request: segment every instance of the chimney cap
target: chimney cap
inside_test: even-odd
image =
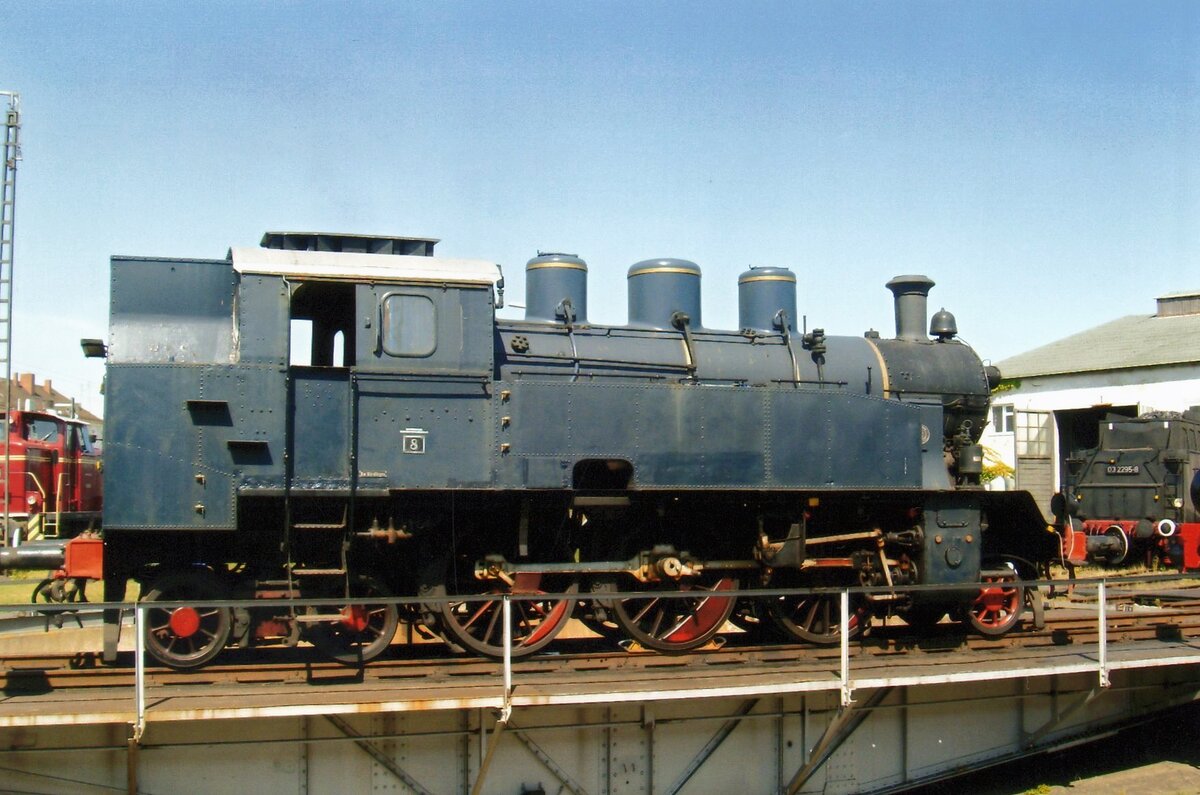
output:
[[[927,294],[931,288],[935,286],[935,282],[927,276],[918,274],[911,275],[900,275],[893,278],[886,284],[887,289],[896,294],[911,293]]]

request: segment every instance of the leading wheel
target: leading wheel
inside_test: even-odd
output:
[[[1012,630],[1018,624],[1025,602],[1024,588],[1016,584],[1018,573],[1012,564],[1006,563],[1001,566],[981,573],[981,582],[985,583],[967,609],[967,619],[973,629],[983,635],[991,637],[999,637]]]
[[[309,607],[309,615],[330,616],[328,620],[312,624],[307,631],[307,639],[320,651],[335,661],[347,665],[364,664],[376,658],[388,648],[395,634],[399,619],[397,606],[392,603],[350,602],[344,605]],[[391,596],[383,585],[370,577],[358,576],[351,581],[348,596],[352,599],[366,599]]]
[[[577,599],[571,595],[578,593],[578,583],[564,575],[544,575],[533,572],[516,573],[511,588],[500,581],[485,582],[473,579],[460,585],[458,596],[527,597],[510,599],[510,648],[512,658],[528,656],[547,646],[569,622]],[[449,641],[477,654],[494,658],[503,658],[504,651],[503,598],[486,598],[477,600],[451,600],[430,606],[438,627]],[[449,595],[444,583],[425,590],[429,596]],[[472,593],[461,585],[477,584],[479,589]],[[545,595],[558,593],[568,595],[564,598],[553,598]]]
[[[149,606],[146,610],[145,647],[156,660],[172,668],[187,669],[199,667],[211,661],[221,652],[229,639],[231,622],[229,608],[211,606],[211,602],[220,601],[229,598],[227,589],[221,579],[208,568],[170,572],[157,579],[142,601],[149,602],[182,602],[187,604],[174,608]]]
[[[738,590],[738,582],[734,577],[701,576],[695,579],[664,583],[646,594],[613,601],[612,617],[625,634],[645,647],[666,653],[681,653],[704,645],[716,634],[729,618],[737,597],[716,595],[722,592]],[[666,596],[667,593],[682,593],[680,597]],[[609,585],[610,590],[616,590],[616,585]]]

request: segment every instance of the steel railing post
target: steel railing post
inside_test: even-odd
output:
[[[136,720],[134,728],[134,742],[139,743],[144,732],[145,726],[145,685],[144,608],[140,602],[135,604],[135,698]]]
[[[504,594],[502,604],[503,646],[503,685],[504,689],[501,716],[501,723],[507,723],[511,715],[512,675],[512,642],[511,629],[512,625],[511,604],[510,594]]]
[[[1108,673],[1107,654],[1106,588],[1106,583],[1102,580],[1098,585],[1098,628],[1099,648],[1098,653],[1099,675],[1099,684],[1103,689],[1111,685]]]
[[[843,590],[840,594],[840,672],[841,706],[846,707],[853,704],[849,666],[849,590]]]

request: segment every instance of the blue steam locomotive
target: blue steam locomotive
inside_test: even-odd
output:
[[[181,668],[203,665],[228,646],[308,640],[343,662],[367,661],[387,648],[401,619],[426,626],[460,649],[496,656],[504,647],[501,598],[515,593],[509,639],[514,656],[544,648],[574,616],[595,630],[670,654],[707,643],[727,623],[821,644],[839,639],[836,598],[819,593],[746,600],[729,593],[739,589],[871,585],[882,589],[854,598],[851,630],[860,630],[871,615],[899,614],[918,627],[952,613],[987,634],[1003,634],[1017,623],[1025,597],[1013,580],[1036,576],[1058,545],[1028,494],[982,491],[980,435],[998,373],[959,340],[953,315],[938,311],[925,335],[928,277],[895,277],[896,335],[832,336],[797,323],[795,276],[785,268],[752,268],[739,277],[739,329],[715,330],[702,324],[699,266],[681,259],[648,259],[629,268],[627,326],[589,323],[586,262],[569,254],[540,254],[527,263],[525,319],[500,319],[504,278],[495,263],[433,257],[434,239],[267,232],[260,247],[236,248],[217,260],[113,257],[106,385],[105,599],[120,599],[129,580],[140,582],[144,599],[185,604],[148,611],[147,647],[160,662]],[[205,606],[215,600],[256,598],[344,598],[344,607],[234,609]],[[894,591],[896,585],[976,584],[964,591]],[[430,601],[410,609],[371,599],[418,594]],[[115,655],[118,624],[106,632],[106,655]]]

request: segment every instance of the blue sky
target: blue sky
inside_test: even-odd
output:
[[[930,302],[955,312],[962,336],[993,362],[1125,314],[1152,313],[1157,294],[1200,288],[1200,4],[1194,3],[285,3],[49,3],[8,0],[0,13],[0,88],[22,93],[24,157],[18,175],[13,370],[33,371],[97,409],[101,366],[82,360],[77,339],[106,333],[108,258],[113,253],[221,258],[230,245],[254,245],[266,229],[339,231],[441,237],[438,254],[500,261],[514,301],[523,294],[523,264],[540,249],[576,252],[591,266],[589,317],[595,322],[625,322],[625,271],[634,261],[666,255],[692,259],[703,267],[706,326],[736,327],[736,276],[749,265],[787,266],[798,274],[800,312],[832,334],[893,331],[889,277],[923,272],[938,282]]]

